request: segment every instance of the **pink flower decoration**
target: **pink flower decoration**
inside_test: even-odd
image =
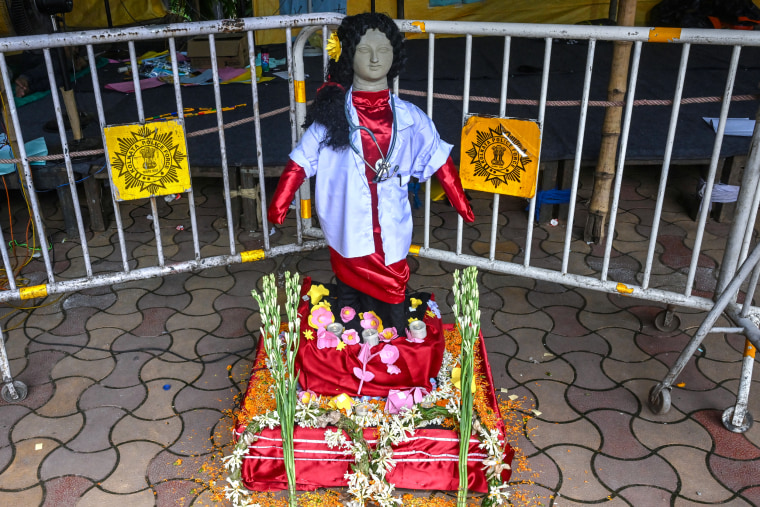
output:
[[[360,346],[360,350],[357,357],[362,364],[366,365],[373,355],[371,354],[371,350],[372,346],[367,343],[362,343]]]
[[[368,311],[361,314],[362,319],[361,321],[361,325],[363,329],[376,329],[381,332],[382,328],[382,323],[379,317],[372,311]]]
[[[311,327],[317,329],[322,329],[334,321],[334,316],[330,310],[321,306],[319,306],[314,308],[309,317],[308,322]]]
[[[358,332],[352,329],[347,329],[342,335],[342,341],[348,345],[352,345],[360,343],[360,338]]]
[[[401,372],[400,368],[394,364],[391,364],[387,365],[387,372],[390,374],[400,374]]]
[[[317,348],[320,349],[329,348],[333,348],[337,347],[339,341],[338,337],[334,334],[325,330],[324,328],[320,328],[317,333]]]
[[[348,306],[341,308],[340,316],[343,323],[346,323],[352,320],[356,315],[356,311],[352,308]]]
[[[363,381],[367,381],[368,382],[373,380],[375,375],[371,372],[362,370],[361,368],[355,367],[354,366],[353,371],[354,375],[358,378]]]
[[[398,337],[398,334],[395,327],[384,328],[379,334],[380,341],[389,342]]]
[[[392,364],[396,362],[400,355],[399,351],[397,347],[393,345],[386,344],[379,354],[382,362],[387,365]]]
[[[427,390],[420,387],[416,387],[408,390],[397,390],[391,389],[388,394],[385,411],[390,414],[396,414],[402,412],[403,410],[410,409],[417,403],[421,402],[424,396],[428,394]]]

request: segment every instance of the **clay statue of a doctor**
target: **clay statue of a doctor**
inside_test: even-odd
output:
[[[458,213],[469,223],[474,217],[449,154],[452,146],[441,140],[431,120],[418,107],[399,98],[389,91],[389,80],[398,75],[405,61],[404,39],[393,21],[384,14],[365,13],[345,18],[327,48],[331,57],[328,82],[320,88],[306,118],[306,130],[299,144],[290,154],[290,160],[282,175],[268,211],[268,220],[279,225],[283,222],[296,191],[307,177],[315,176],[316,211],[330,251],[332,267],[337,279],[339,308],[349,306],[359,311],[373,310],[402,336],[407,325],[405,295],[410,273],[406,258],[411,244],[413,224],[407,186],[412,176],[422,182],[435,175]]]

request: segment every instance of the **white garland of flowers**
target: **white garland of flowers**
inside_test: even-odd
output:
[[[460,392],[451,381],[451,372],[458,362],[452,354],[445,350],[441,368],[437,378],[437,388],[424,397],[420,404],[393,415],[387,414],[374,404],[369,404],[365,413],[358,415],[352,410],[346,416],[360,428],[377,427],[379,436],[373,458],[369,462],[369,475],[357,469],[344,475],[348,486],[348,491],[354,498],[346,507],[364,507],[369,500],[375,501],[382,507],[402,506],[401,498],[394,496],[394,485],[386,481],[386,475],[396,466],[391,446],[410,440],[416,429],[443,423],[443,417],[425,419],[418,406],[431,406],[441,400],[449,400],[445,410],[457,422],[460,417]],[[247,498],[251,492],[243,486],[241,474],[242,461],[250,445],[257,440],[256,434],[265,428],[273,429],[281,424],[279,416],[276,410],[254,417],[240,436],[231,454],[223,458],[223,463],[229,474],[224,492],[226,497],[236,507],[259,507]],[[490,489],[482,505],[505,505],[510,496],[509,485],[501,480],[501,472],[511,466],[503,462],[504,444],[497,430],[488,430],[474,413],[473,430],[480,441],[479,447],[488,455],[482,462]],[[305,428],[325,427],[329,424],[335,424],[340,416],[335,412],[326,414],[319,407],[319,400],[309,400],[306,404],[299,399],[296,406],[295,421],[298,426]],[[339,448],[351,454],[357,463],[366,457],[367,447],[347,438],[342,430],[326,429],[325,441],[329,448]]]

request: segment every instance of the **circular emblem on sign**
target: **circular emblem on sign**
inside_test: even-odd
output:
[[[179,181],[177,171],[180,167],[180,162],[187,156],[179,151],[179,145],[175,145],[172,132],[164,132],[159,134],[158,130],[141,127],[129,137],[118,139],[119,149],[112,163],[112,167],[124,181],[124,189],[136,188],[143,192],[154,194],[159,193],[169,183],[175,183]]]
[[[486,182],[490,181],[496,189],[503,183],[507,185],[509,181],[519,182],[527,160],[527,156],[523,147],[518,139],[500,125],[495,129],[490,128],[486,131],[477,131],[476,141],[472,142],[472,148],[466,152],[474,166],[474,176],[483,178]]]

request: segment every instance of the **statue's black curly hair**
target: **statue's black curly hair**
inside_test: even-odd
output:
[[[406,53],[404,45],[404,38],[393,20],[385,14],[377,13],[362,13],[345,17],[337,31],[342,51],[338,61],[330,60],[328,66],[328,83],[319,90],[305,120],[304,127],[317,123],[323,125],[327,130],[323,145],[336,149],[343,149],[349,146],[349,128],[344,111],[346,90],[352,85],[354,76],[353,61],[356,47],[365,33],[372,28],[385,34],[393,48],[394,58],[387,77],[392,79],[399,75],[406,61]]]

